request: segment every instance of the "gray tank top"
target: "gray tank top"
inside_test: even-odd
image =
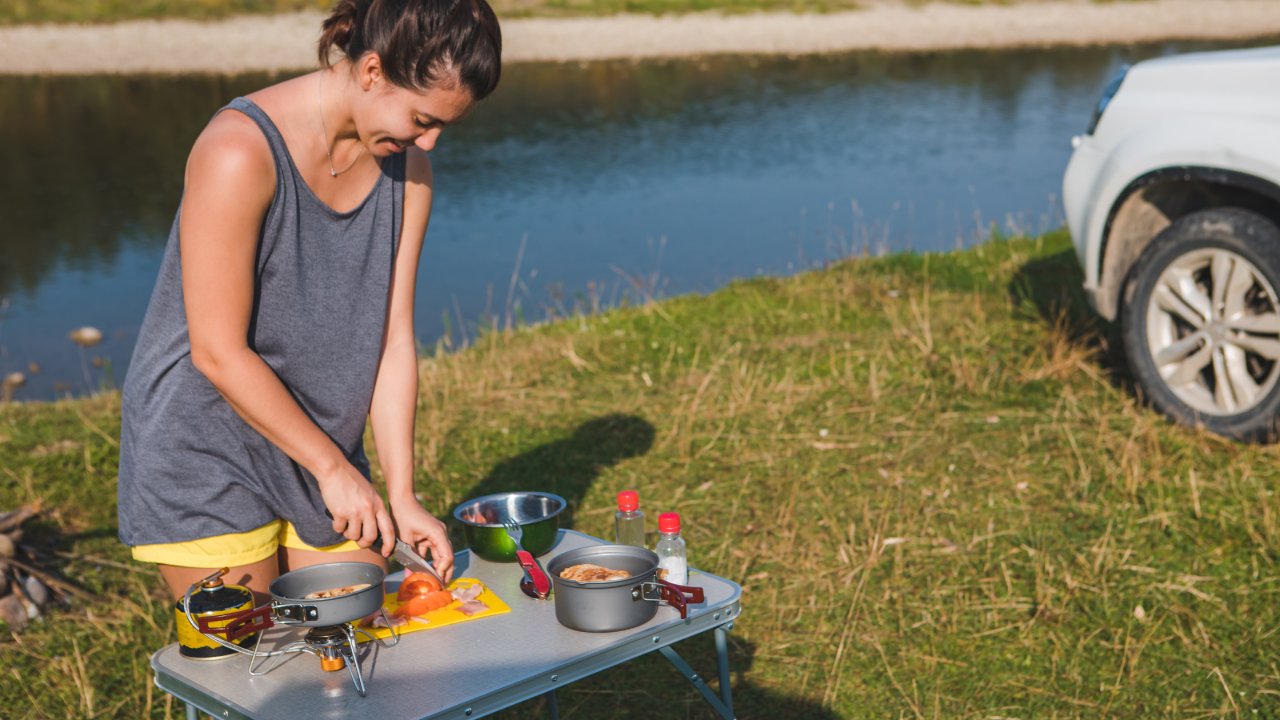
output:
[[[276,167],[276,190],[259,235],[248,345],[272,368],[307,415],[343,450],[349,460],[368,477],[370,465],[362,447],[378,363],[402,215],[404,154],[382,160],[382,174],[365,200],[352,211],[337,213],[314,195],[297,170],[278,129],[258,105],[239,97],[226,106],[253,118],[268,140]],[[208,380],[193,366],[183,296],[179,248],[179,220],[174,219],[155,289],[150,300],[124,384],[118,494],[119,534],[127,545],[179,542],[254,529],[280,517],[294,524],[304,542],[320,547],[344,540],[333,529],[314,478],[238,416]]]

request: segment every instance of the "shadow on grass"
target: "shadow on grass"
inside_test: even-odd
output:
[[[790,696],[776,689],[760,686],[743,679],[743,674],[752,669],[757,651],[757,644],[737,638],[731,631],[729,647],[733,702],[735,716],[744,720],[755,718],[804,718],[808,720],[836,720],[840,715],[811,699]],[[716,656],[712,636],[709,632],[705,637],[687,640],[676,645],[682,656],[718,691],[718,683],[711,680],[716,677]],[[680,697],[687,700],[691,708],[697,708],[699,712],[691,712],[689,717],[718,717],[690,686],[680,692]],[[672,694],[675,694],[677,670],[665,661],[661,660],[672,684]]]
[[[545,444],[497,464],[484,479],[468,490],[464,497],[468,499],[494,493],[516,491],[536,491],[553,492],[565,498],[569,505],[559,522],[561,528],[573,528],[573,515],[585,495],[602,470],[628,458],[645,454],[652,446],[656,434],[652,424],[640,417],[621,414],[609,414],[583,422],[570,437]]]
[[[56,581],[81,590],[87,590],[81,579],[73,579],[73,574],[65,571],[81,542],[108,538],[114,540],[118,537],[115,525],[78,532],[66,532],[58,521],[37,515],[19,526],[20,550],[17,560],[21,562],[30,562],[40,571],[53,577]]]
[[[609,414],[583,422],[569,437],[539,446],[495,465],[489,475],[468,490],[464,498],[509,491],[532,490],[556,492],[570,503],[560,527],[573,528],[573,513],[603,469],[650,451],[656,431],[649,421],[633,415]],[[718,717],[692,686],[680,679],[679,671],[655,652],[588,678],[560,693],[560,708],[564,717],[652,717],[658,714],[695,718]],[[756,646],[730,634],[730,651],[735,715],[740,718],[771,717],[835,720],[838,716],[813,701],[792,697],[744,680],[755,659]],[[677,644],[681,655],[716,689],[717,662],[712,633]],[[498,715],[502,718],[545,717],[545,700],[534,699]],[[658,713],[656,707],[666,707],[668,712]]]
[[[680,672],[658,653],[650,653],[568,686],[558,693],[561,718],[649,718],[662,715],[700,720],[714,720],[720,717],[690,684],[682,680]],[[729,643],[731,682],[734,717],[743,720],[759,718],[803,718],[807,720],[836,720],[842,716],[813,700],[789,696],[775,689],[758,686],[743,678],[751,668],[757,651],[756,645],[736,637],[731,631]],[[678,642],[673,646],[719,697],[717,659],[712,633]],[[499,714],[500,720],[548,717],[545,699],[538,698]]]
[[[1074,251],[1067,249],[1051,255],[1040,257],[1026,263],[1017,270],[1009,284],[1008,291],[1015,306],[1034,310],[1046,325],[1064,334],[1071,343],[1083,346],[1091,351],[1094,360],[1106,374],[1112,384],[1134,394],[1136,390],[1125,359],[1118,324],[1107,322],[1092,309],[1083,290],[1084,278]]]

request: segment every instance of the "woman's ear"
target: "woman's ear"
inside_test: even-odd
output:
[[[377,87],[385,81],[381,64],[380,56],[375,52],[368,52],[360,58],[356,65],[357,80],[362,90],[368,91]]]

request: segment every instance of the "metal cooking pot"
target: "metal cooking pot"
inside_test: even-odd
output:
[[[276,623],[293,626],[310,627],[336,626],[352,622],[377,612],[382,607],[384,571],[377,565],[361,562],[335,562],[306,567],[280,575],[268,585],[273,602],[244,613],[214,632],[224,633],[229,641],[272,627]],[[319,599],[304,599],[306,595],[316,592],[366,583],[370,586],[342,596]],[[202,632],[209,632],[202,617],[196,621]]]
[[[270,583],[269,590],[273,598],[272,608],[277,622],[309,627],[338,625],[360,619],[378,611],[384,600],[382,584],[385,576],[384,570],[375,564],[360,562],[338,562],[309,566],[283,574]],[[314,600],[302,599],[309,593],[367,583],[369,587],[343,596]]]
[[[572,629],[589,632],[608,632],[626,629],[646,623],[655,616],[659,602],[664,602],[679,610],[681,618],[687,618],[687,604],[705,602],[703,588],[682,586],[656,579],[659,557],[645,548],[623,545],[603,545],[576,549],[559,555],[548,563],[548,571],[554,584],[554,601],[557,620],[563,625]],[[628,578],[606,582],[583,583],[561,578],[560,573],[569,567],[584,562],[616,570],[625,570],[631,574]]]
[[[558,517],[568,504],[561,496],[544,492],[509,492],[483,496],[466,501],[455,508],[453,515],[463,528],[465,538],[471,551],[482,558],[494,562],[513,562],[516,558],[514,542],[509,538],[503,525],[508,519],[516,522],[523,530],[522,547],[535,556],[543,554],[554,545],[558,531]]]

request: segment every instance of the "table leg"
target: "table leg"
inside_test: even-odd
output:
[[[714,636],[717,653],[720,696],[723,703],[731,714],[733,709],[730,677],[728,647],[727,640],[728,633],[725,626],[715,627]]]
[[[184,705],[186,709],[185,712],[186,720],[199,720],[198,709],[193,705],[188,703]]]
[[[731,708],[724,703],[709,687],[699,674],[693,670],[683,658],[670,646],[659,647],[659,652],[684,675],[685,679],[691,683],[720,717],[726,720],[734,720],[735,716]]]
[[[544,694],[547,703],[548,711],[551,720],[559,720],[558,705],[557,695],[555,690],[551,690]]]

